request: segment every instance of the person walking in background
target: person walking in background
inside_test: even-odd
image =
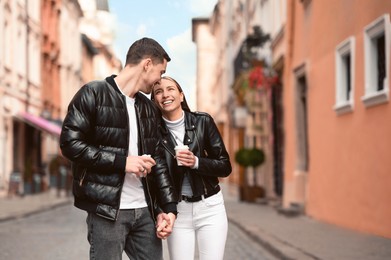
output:
[[[171,260],[194,259],[195,245],[197,240],[200,259],[218,260],[223,259],[228,227],[227,218],[223,197],[219,184],[218,177],[228,177],[232,170],[230,160],[221,136],[212,117],[206,113],[196,112],[191,112],[186,101],[183,91],[177,81],[170,77],[163,76],[160,82],[154,85],[151,96],[162,112],[166,127],[162,129],[162,140],[161,144],[164,148],[169,169],[179,200],[178,207],[178,216],[171,235],[168,239],[168,247]],[[175,149],[184,145],[185,149],[176,153]]]
[[[125,66],[117,76],[113,75],[103,80],[92,81],[83,86],[75,95],[69,105],[67,114],[63,123],[60,141],[61,153],[72,162],[74,205],[87,212],[88,240],[90,244],[90,259],[121,259],[123,251],[132,259],[162,259],[162,242],[160,238],[166,238],[171,232],[176,216],[177,199],[175,195],[164,156],[163,150],[159,150],[159,125],[162,120],[159,109],[142,92],[149,94],[154,84],[160,80],[161,76],[166,70],[167,64],[171,59],[159,43],[149,38],[142,38],[131,45],[127,53]],[[159,228],[156,230],[154,219]]]

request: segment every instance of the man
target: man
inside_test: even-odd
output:
[[[142,38],[131,45],[127,54],[125,66],[117,76],[113,75],[101,81],[92,81],[81,88],[69,104],[67,115],[64,120],[60,140],[60,145],[63,155],[72,162],[74,203],[76,207],[87,211],[88,240],[90,244],[90,259],[121,259],[123,251],[132,259],[162,259],[162,243],[159,238],[165,239],[170,233],[176,216],[176,201],[163,152],[158,149],[158,130],[161,118],[158,108],[144,95],[139,91],[150,94],[153,86],[166,71],[167,64],[171,59],[159,43],[149,38]],[[154,219],[157,223],[156,235]]]

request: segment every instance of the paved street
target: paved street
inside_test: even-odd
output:
[[[225,253],[225,258],[223,259],[230,260],[239,260],[237,259],[246,260],[264,260],[269,259],[267,260],[277,259],[268,252],[263,248],[261,246],[235,225],[229,222],[229,227],[228,236]]]
[[[82,259],[88,259],[88,243],[86,239],[85,213],[75,208],[71,205],[67,205],[23,218],[7,221],[0,223],[0,259],[28,259],[43,260]]]
[[[49,260],[88,259],[88,243],[86,239],[86,230],[85,219],[86,213],[73,207],[72,205],[66,205],[57,208],[23,218],[1,222],[0,225],[0,259],[5,259],[14,260],[20,259]],[[228,238],[226,249],[226,260],[241,259],[246,260],[257,259],[261,260],[265,259],[275,259],[257,243],[244,233],[236,226],[230,222]],[[167,251],[165,246],[164,250],[165,259],[169,259],[167,255]]]

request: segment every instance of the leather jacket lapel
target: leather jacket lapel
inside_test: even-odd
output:
[[[194,122],[193,123],[190,116],[186,111],[185,114],[185,129],[184,144],[189,146],[189,148],[192,152],[193,151],[195,150],[193,149],[196,144],[195,140],[196,136],[196,130]]]

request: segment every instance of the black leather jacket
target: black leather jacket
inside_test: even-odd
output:
[[[73,180],[73,191],[75,198],[75,206],[89,212],[93,212],[102,217],[116,221],[119,211],[121,191],[124,182],[126,161],[129,147],[129,124],[135,122],[129,122],[125,98],[115,84],[114,75],[101,81],[94,81],[85,85],[78,91],[69,105],[67,114],[63,123],[60,140],[61,153],[72,162]],[[157,107],[143,94],[137,93],[135,97],[135,103],[138,131],[138,146],[139,154],[149,154],[155,159],[156,163],[151,172],[146,178],[142,178],[147,203],[153,217],[162,211],[176,213],[176,198],[167,168],[163,150],[158,148],[159,136],[159,129],[161,122],[161,114]]]
[[[232,170],[230,160],[221,136],[213,119],[209,114],[198,112],[189,112],[185,111],[185,131],[184,144],[189,146],[189,148],[199,160],[199,164],[198,169],[192,169],[188,167],[177,166],[174,148],[176,143],[173,136],[166,127],[162,129],[162,141],[161,145],[165,148],[166,158],[170,173],[172,177],[176,191],[176,195],[180,198],[182,185],[184,174],[188,175],[194,196],[199,196],[209,193],[215,189],[219,182],[218,177],[228,177]]]

